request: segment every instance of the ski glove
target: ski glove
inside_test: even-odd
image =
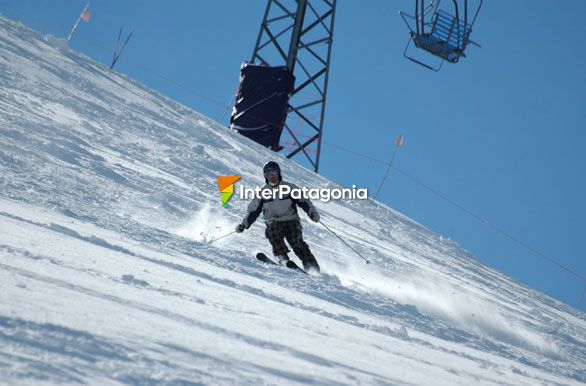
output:
[[[235,231],[238,233],[242,233],[245,229],[245,226],[242,224],[238,224],[236,228],[235,227]]]
[[[313,210],[309,212],[308,215],[312,221],[318,223],[320,219],[320,215],[314,210]]]

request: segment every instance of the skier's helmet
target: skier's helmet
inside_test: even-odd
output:
[[[268,161],[263,167],[263,173],[265,177],[265,182],[269,183],[268,182],[267,177],[272,174],[277,174],[279,178],[279,182],[282,181],[281,173],[281,169],[277,163],[273,161]]]

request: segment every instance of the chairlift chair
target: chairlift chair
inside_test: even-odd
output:
[[[415,16],[408,15],[404,12],[400,13],[410,31],[410,38],[404,52],[406,58],[433,71],[440,71],[444,61],[457,64],[461,57],[466,57],[464,52],[468,44],[480,45],[469,39],[472,29],[484,0],[479,1],[472,23],[468,23],[468,0],[452,0],[454,7],[454,14],[449,13],[441,4],[441,0],[433,0],[425,6],[425,0],[415,0]],[[418,48],[422,49],[442,59],[439,66],[433,66],[413,57],[408,53],[411,42]],[[460,18],[458,2],[464,5],[464,18]],[[415,28],[413,28],[413,20]]]

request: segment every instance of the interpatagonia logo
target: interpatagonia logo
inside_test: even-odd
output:
[[[217,176],[218,181],[219,189],[221,193],[222,206],[225,208],[229,208],[228,204],[227,204],[230,199],[234,193],[234,183],[240,180],[241,176]]]
[[[258,187],[254,189],[245,188],[241,185],[239,189],[240,198],[249,200],[253,199],[266,200],[282,200],[290,197],[295,200],[305,199],[306,200],[319,200],[323,202],[328,202],[331,200],[368,200],[368,190],[365,188],[357,188],[355,184],[350,188],[321,188],[293,187],[288,184],[279,184],[278,186],[272,187]]]

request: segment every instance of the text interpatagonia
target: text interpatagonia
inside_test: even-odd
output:
[[[331,200],[364,200],[368,199],[368,190],[365,188],[356,189],[356,185],[352,185],[352,188],[309,188],[305,187],[301,188],[293,188],[287,185],[279,185],[278,188],[270,189],[258,187],[254,188],[245,188],[241,185],[239,188],[240,199],[249,200],[256,198],[266,200],[277,199],[282,199],[288,196],[296,200],[301,199],[319,200],[323,202],[327,202]]]

